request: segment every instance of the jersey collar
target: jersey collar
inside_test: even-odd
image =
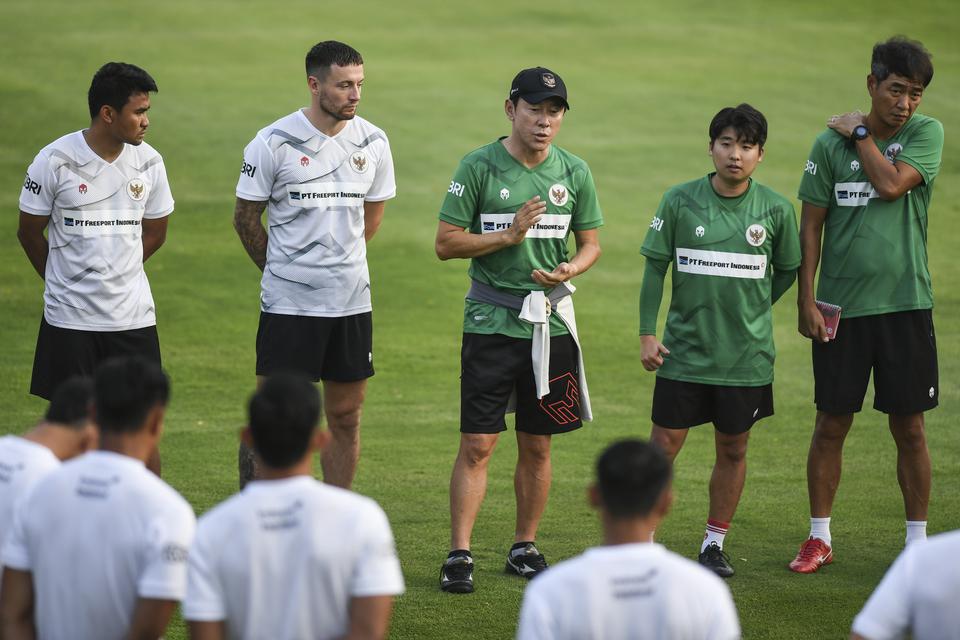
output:
[[[342,143],[347,142],[358,148],[362,146],[364,140],[362,132],[356,121],[360,116],[356,116],[347,122],[346,126],[335,136],[329,136],[318,130],[307,118],[302,109],[297,109],[297,126],[289,133],[302,139],[302,145],[316,153],[329,140],[334,140]]]

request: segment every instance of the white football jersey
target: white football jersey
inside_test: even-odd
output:
[[[40,152],[28,169],[18,206],[27,214],[50,217],[47,234],[49,247],[45,276],[44,313],[48,324],[65,328],[92,331],[116,331],[143,328],[156,324],[153,298],[143,266],[142,219],[162,218],[173,211],[174,205],[161,156],[149,144],[125,145],[119,157],[111,163],[104,161],[87,144],[80,131],[59,138]]]
[[[907,637],[917,640],[960,640],[960,529],[910,544],[895,561],[852,624],[853,631],[870,640],[884,640]]]
[[[622,640],[731,640],[740,638],[739,622],[730,591],[720,578],[705,568],[654,543],[639,543],[591,548],[580,556],[558,564],[534,579],[527,588],[521,610],[517,638],[523,640]]]
[[[35,597],[34,616],[39,637],[102,640],[125,637],[138,598],[181,601],[186,589],[187,555],[195,530],[196,519],[189,504],[173,489],[153,474],[138,460],[112,452],[93,451],[73,459],[39,480],[16,509],[13,527],[2,553],[3,565],[32,573]]]
[[[5,539],[12,525],[14,506],[38,479],[60,466],[61,462],[48,447],[18,436],[11,435],[0,438],[0,545]]]
[[[201,517],[190,556],[189,587],[183,606],[184,619],[195,621],[225,621],[228,638],[337,638],[348,632],[350,598],[401,594],[405,588],[390,526],[384,512],[373,500],[317,481],[304,475],[286,479],[250,482],[245,489]]]
[[[267,201],[268,241],[266,263],[261,283],[261,309],[265,312],[288,315],[339,317],[371,311],[370,281],[364,236],[364,201],[382,201],[395,197],[396,189],[391,151],[385,133],[361,117],[353,117],[335,137],[326,136],[312,125],[302,111],[298,110],[261,130],[246,148],[236,192],[237,197],[252,201]]]

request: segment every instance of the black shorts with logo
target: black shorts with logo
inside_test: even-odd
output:
[[[49,400],[60,383],[75,375],[92,376],[99,364],[113,357],[129,355],[136,355],[161,365],[161,359],[157,329],[155,325],[138,329],[119,331],[87,331],[57,327],[50,324],[42,317],[38,334],[31,384],[30,393]]]
[[[505,415],[509,398],[515,389],[517,394],[516,430],[541,436],[575,430],[581,426],[578,354],[576,344],[570,335],[551,336],[549,376],[550,380],[550,393],[541,399],[537,398],[531,355],[531,340],[496,334],[491,335],[463,333],[461,358],[461,433],[496,433],[506,430]]]
[[[855,413],[861,410],[871,372],[874,380],[874,409],[888,414],[908,415],[922,412],[937,407],[939,391],[936,341],[931,308],[841,319],[837,331],[837,337],[826,343],[813,342],[812,354],[815,383],[815,402],[818,410],[835,415]]]
[[[257,359],[256,375],[265,376],[278,372],[301,372],[315,381],[355,382],[374,376],[372,357],[372,313],[368,312],[344,317],[319,317],[276,314],[261,312],[256,344]]]
[[[673,380],[657,376],[655,384],[651,417],[654,424],[661,427],[673,429],[684,429],[712,422],[717,430],[728,435],[736,435],[749,431],[757,420],[774,415],[772,384],[755,387],[741,386],[724,386]]]

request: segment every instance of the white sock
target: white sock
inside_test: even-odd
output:
[[[830,547],[832,540],[829,526],[831,518],[830,517],[822,518],[815,518],[811,517],[810,520],[811,526],[810,537],[821,539]]]
[[[724,540],[729,528],[729,523],[708,519],[704,537],[701,547],[701,553],[714,543],[722,550]]]
[[[926,529],[927,525],[927,521],[912,521],[906,520],[906,535],[905,546],[908,546],[914,542],[926,540],[927,536]]]

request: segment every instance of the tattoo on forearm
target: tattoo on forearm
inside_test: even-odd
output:
[[[267,242],[268,238],[266,230],[261,221],[261,216],[266,206],[265,202],[257,202],[237,201],[234,218],[234,226],[246,251],[255,264],[262,270],[265,268]]]

